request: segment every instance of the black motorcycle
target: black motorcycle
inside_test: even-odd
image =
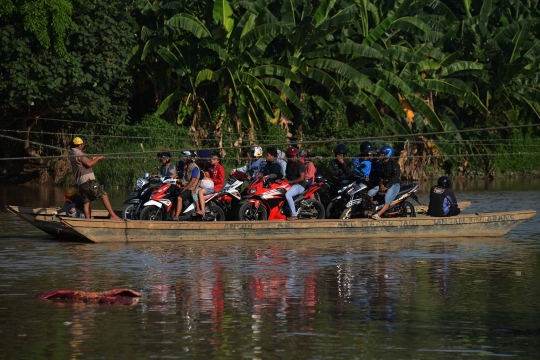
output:
[[[136,185],[134,189],[130,194],[128,199],[123,202],[124,206],[122,213],[123,219],[136,220],[140,219],[140,214],[143,208],[144,203],[148,201],[152,192],[153,187],[161,182],[160,178],[158,177],[153,178],[147,171],[143,170],[143,176],[136,180]]]
[[[366,218],[370,217],[382,209],[384,205],[384,193],[379,192],[373,201],[368,197],[367,193],[368,187],[362,183],[351,186],[347,191],[346,196],[336,200],[336,207],[338,203],[343,209],[339,218],[343,219],[360,218]],[[396,197],[386,212],[382,216],[383,218],[400,217],[416,217],[416,213],[414,207],[407,199],[411,198],[415,200],[418,204],[422,205],[415,193],[420,188],[418,184],[414,183],[409,185],[400,185],[400,190]]]
[[[359,183],[360,179],[353,175],[352,175],[345,179],[337,180],[334,182],[327,182],[327,190],[320,193],[320,200],[326,208],[326,219],[339,219],[342,213],[345,209],[350,196],[348,192]]]

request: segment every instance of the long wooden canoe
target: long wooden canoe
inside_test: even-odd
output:
[[[301,241],[314,239],[323,239],[330,241],[338,239],[383,238],[423,238],[436,237],[441,238],[464,237],[501,237],[520,224],[536,215],[534,210],[523,211],[478,214],[441,218],[432,217],[396,218],[377,220],[367,219],[333,220],[265,221],[245,222],[240,221],[220,222],[124,221],[61,218],[62,222],[92,242],[120,242],[124,243],[139,242],[181,241],[254,240],[294,240]]]
[[[31,207],[7,206],[6,209],[30,224],[50,235],[60,240],[77,241],[89,241],[86,237],[60,221],[62,217],[56,216],[56,211],[61,208],[57,207],[41,207],[35,208]],[[104,219],[108,218],[109,213],[105,210],[93,210],[92,215],[94,219]],[[419,205],[415,207],[415,212],[421,216],[427,211],[427,205]],[[463,210],[471,205],[471,201],[459,202],[459,207]]]
[[[57,210],[61,208],[57,207],[49,207],[37,208],[13,206],[7,206],[6,209],[20,218],[39,229],[52,236],[60,240],[77,241],[88,241],[88,239],[64,224],[60,221],[60,217],[55,216]],[[92,210],[92,216],[96,219],[106,219],[109,215],[108,211],[104,210]]]

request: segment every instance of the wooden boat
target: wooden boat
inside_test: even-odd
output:
[[[15,206],[6,206],[7,210],[39,229],[56,238],[61,240],[78,241],[87,241],[102,242],[101,240],[97,241],[89,238],[65,223],[61,220],[72,218],[67,218],[60,216],[56,216],[56,212],[59,208],[58,207],[38,208]],[[109,213],[105,210],[92,210],[92,215],[94,219],[107,220]],[[427,211],[427,205],[415,206],[416,213],[421,216]],[[471,205],[471,201],[459,202],[460,209],[464,209]],[[147,227],[152,228],[156,222],[145,222]],[[249,224],[251,223],[237,222],[237,224]],[[111,222],[104,221],[106,225]],[[335,222],[338,220],[326,220]],[[171,224],[171,222],[165,222],[165,224]],[[210,224],[208,223],[198,223],[196,224]],[[231,240],[238,239],[237,238],[230,238]]]
[[[444,218],[429,217],[401,218],[392,218],[380,220],[364,219],[338,220],[257,221],[253,222],[243,222],[239,221],[223,222],[122,221],[62,218],[61,222],[89,240],[96,243],[109,242],[120,242],[124,243],[170,241],[267,240],[289,240],[300,239],[296,241],[323,239],[330,241],[338,239],[383,238],[423,238],[436,237],[441,238],[464,237],[501,237],[520,224],[536,215],[534,210],[523,211],[462,215]]]
[[[57,207],[37,208],[13,206],[7,206],[6,209],[20,218],[39,229],[52,236],[58,239],[73,241],[89,241],[84,237],[70,227],[65,225],[60,221],[60,217],[56,216],[56,211],[61,208]],[[109,216],[108,211],[104,210],[92,210],[92,216],[96,219],[105,219]]]

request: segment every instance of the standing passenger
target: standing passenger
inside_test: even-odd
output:
[[[75,137],[71,145],[71,149],[69,153],[71,155],[69,159],[72,166],[73,173],[78,186],[79,194],[82,196],[84,204],[84,214],[87,219],[91,219],[91,213],[90,202],[98,199],[102,199],[104,206],[108,211],[112,220],[123,220],[115,214],[106,193],[96,179],[92,167],[98,163],[105,156],[98,156],[91,159],[88,159],[82,149],[84,146],[84,141],[79,137]]]

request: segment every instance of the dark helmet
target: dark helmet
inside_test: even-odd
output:
[[[286,156],[287,158],[291,158],[298,157],[299,153],[299,152],[297,148],[290,146],[286,151]]]
[[[193,151],[188,150],[184,150],[180,152],[180,155],[185,158],[190,162],[194,159],[196,155]]]
[[[446,188],[451,189],[452,185],[452,183],[451,179],[447,176],[443,176],[439,178],[437,182],[437,186],[443,187]]]
[[[210,150],[202,149],[203,150],[199,150],[196,152],[198,157],[201,159],[206,160],[210,160],[212,156],[212,154]]]
[[[172,158],[172,154],[168,151],[164,150],[159,151],[157,154],[158,159],[164,158],[168,161]]]
[[[338,144],[334,149],[334,153],[337,157],[337,154],[340,154],[347,155],[348,151],[348,149],[346,145],[344,144]]]
[[[369,156],[369,155],[373,156],[377,156],[378,150],[377,148],[373,147],[372,147],[368,149],[367,152],[365,156]]]
[[[362,155],[366,155],[367,154],[369,149],[374,148],[371,142],[367,141],[363,141],[360,145],[360,151]]]
[[[379,153],[382,153],[386,159],[387,158],[391,157],[394,155],[394,151],[392,147],[388,146],[384,146],[378,149]]]

